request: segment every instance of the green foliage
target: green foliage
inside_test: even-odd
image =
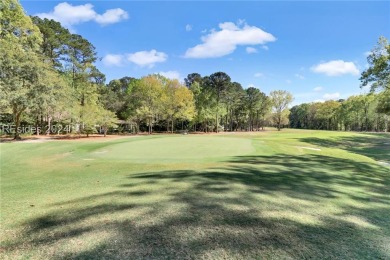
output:
[[[161,106],[161,99],[163,95],[162,82],[157,76],[153,75],[149,75],[140,79],[133,87],[131,93],[133,102],[139,104],[136,107],[136,112],[137,116],[147,121],[149,135],[153,130],[153,125],[160,110]]]
[[[39,29],[42,35],[43,40],[41,46],[41,53],[51,61],[53,66],[58,70],[63,70],[63,63],[62,63],[65,59],[67,48],[67,44],[69,41],[71,35],[68,29],[63,28],[59,22],[52,20],[46,18],[42,19],[36,16],[31,17],[33,22]]]
[[[367,57],[367,60],[370,67],[365,71],[362,74],[360,79],[362,83],[362,86],[366,86],[371,83],[371,91],[375,91],[377,89],[390,90],[390,45],[388,41],[385,37],[381,36],[379,39],[377,44]]]
[[[359,131],[385,131],[389,129],[389,117],[385,114],[389,101],[388,91],[385,91],[378,94],[373,93],[366,95],[351,96],[346,100],[319,102],[312,103],[295,106],[291,109],[291,113],[289,117],[290,121],[290,127],[298,128],[332,130]]]
[[[205,86],[212,94],[216,100],[215,115],[215,131],[218,132],[219,130],[219,119],[221,107],[220,108],[221,103],[220,102],[225,92],[231,84],[231,80],[230,76],[223,72],[216,72],[207,77],[206,76],[203,80]]]
[[[99,91],[100,93],[99,100],[103,107],[111,111],[115,112],[119,119],[126,120],[130,116],[129,111],[131,108],[131,103],[130,94],[133,87],[133,83],[137,79],[129,77],[124,77],[120,79],[111,80],[107,85],[101,85]]]
[[[272,91],[270,94],[270,98],[273,110],[273,113],[272,118],[274,123],[279,131],[280,131],[281,127],[284,125],[288,124],[288,117],[289,113],[288,106],[293,100],[293,98],[292,94],[287,91],[282,90],[278,90],[276,91]]]
[[[106,136],[109,129],[112,128],[117,127],[118,118],[116,116],[114,112],[107,110],[103,108],[100,108],[97,114],[97,122],[98,124],[101,128],[103,130],[104,136]]]
[[[198,124],[202,130],[206,132],[210,130],[211,126],[208,124],[212,121],[214,117],[214,113],[216,105],[216,101],[214,98],[213,94],[209,89],[202,85],[198,82],[193,82],[189,88],[193,94],[195,105],[195,110],[196,110],[194,119],[195,131]]]
[[[130,109],[129,118],[139,126],[143,119],[147,124],[149,133],[152,133],[153,129],[153,125],[157,124],[159,120],[165,120],[167,123],[167,131],[174,131],[174,120],[190,120],[194,117],[195,111],[194,97],[191,91],[176,80],[171,80],[159,75],[150,75],[139,80],[132,81],[131,88],[126,92],[130,97]]]
[[[384,114],[388,114],[386,115],[390,116],[390,90],[388,90],[381,92],[378,96],[377,106],[376,108],[378,113]]]
[[[91,134],[97,133],[97,127],[98,119],[99,107],[94,104],[87,104],[83,106],[79,106],[79,111],[78,118],[76,119],[79,126],[79,133],[83,133],[88,135]]]
[[[162,112],[167,121],[167,131],[169,131],[169,123],[171,123],[171,131],[173,134],[174,128],[174,120],[180,119],[183,120],[190,120],[194,117],[195,111],[195,106],[192,92],[186,87],[181,85],[178,80],[169,80],[167,79],[162,86],[163,90],[163,94],[161,98],[162,108]]]
[[[246,93],[245,104],[248,110],[249,120],[248,124],[249,128],[249,131],[253,131],[255,127],[257,130],[259,127],[259,120],[265,116],[269,107],[269,103],[265,94],[258,89],[253,87],[249,87],[251,88],[246,89]]]
[[[0,98],[0,105],[13,115],[14,121],[16,128],[20,127],[21,115],[28,109],[32,109],[37,106],[43,101],[47,101],[46,105],[52,105],[52,100],[56,98],[52,92],[61,84],[58,76],[45,61],[39,52],[39,47],[42,42],[42,37],[38,28],[34,25],[29,17],[25,15],[20,5],[17,1],[7,0],[1,6],[1,25],[0,52],[2,55],[0,57],[0,90],[2,94]],[[17,130],[14,135],[15,139],[19,138],[19,134]]]
[[[185,85],[189,88],[195,83],[199,83],[197,84],[202,85],[203,80],[200,74],[198,73],[190,73],[192,74],[188,74],[188,76],[184,79],[185,83]]]

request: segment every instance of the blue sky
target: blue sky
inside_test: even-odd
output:
[[[169,77],[176,77],[182,79],[189,73],[198,72],[203,76],[219,71],[227,72],[234,81],[241,83],[243,87],[254,86],[267,93],[273,90],[281,89],[290,91],[295,97],[294,104],[322,100],[343,98],[363,92],[359,87],[359,75],[367,67],[366,56],[381,35],[390,38],[390,2],[363,1],[325,2],[293,1],[260,2],[250,1],[197,1],[191,2],[161,1],[30,1],[20,1],[28,14],[51,18],[59,21],[73,32],[80,34],[93,44],[102,60],[96,64],[109,80],[126,76],[139,77],[153,73],[161,73]]]

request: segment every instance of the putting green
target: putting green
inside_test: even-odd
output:
[[[123,143],[114,144],[92,152],[90,156],[99,158],[110,159],[129,160],[141,163],[160,162],[206,161],[213,161],[233,156],[249,154],[255,152],[251,139],[214,136],[189,136],[176,136],[160,138],[144,139],[135,140],[133,139]]]

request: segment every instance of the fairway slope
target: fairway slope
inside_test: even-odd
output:
[[[387,136],[376,136],[332,132],[285,130],[281,132],[267,131],[254,134],[163,136],[124,138],[106,141],[54,141],[43,143],[1,143],[1,253],[4,259],[260,259],[300,259],[305,258],[324,259],[390,259],[390,168],[378,164],[370,149],[377,149],[379,156],[388,153],[376,138],[390,142]],[[362,147],[345,146],[345,140],[360,142]],[[321,151],[298,147],[320,147]]]

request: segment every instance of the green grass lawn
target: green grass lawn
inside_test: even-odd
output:
[[[211,135],[168,135],[52,141],[37,143],[1,143],[1,238],[0,253],[3,259],[102,259],[165,258],[190,259],[292,259],[312,258],[321,259],[390,259],[390,167],[377,161],[390,162],[390,135],[295,130],[269,131],[264,132]]]

